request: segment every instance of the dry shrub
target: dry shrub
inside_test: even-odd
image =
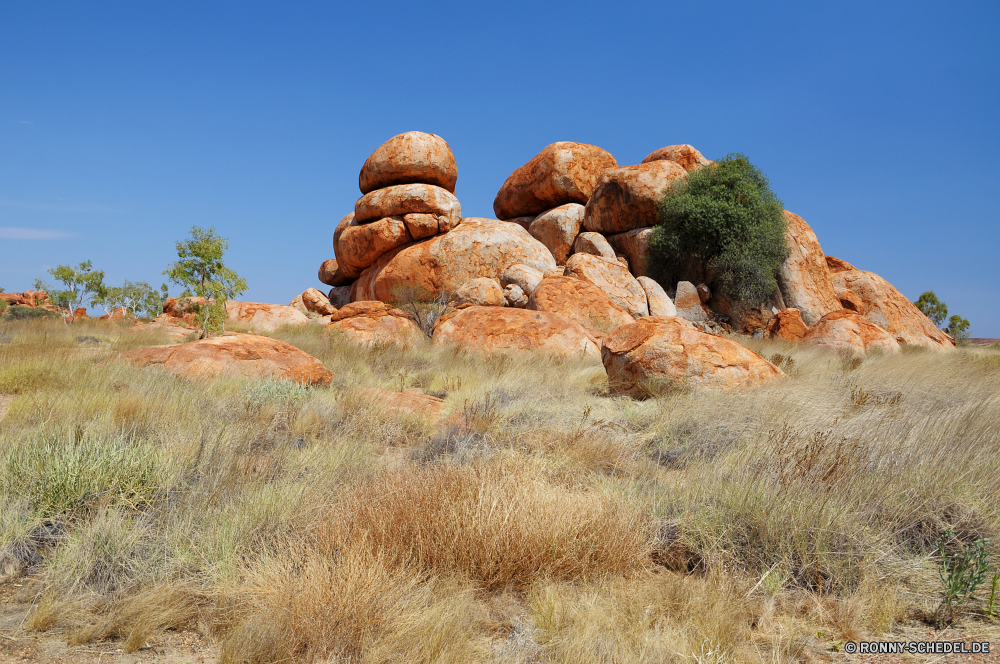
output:
[[[432,572],[461,572],[488,589],[500,589],[510,584],[529,584],[541,576],[574,580],[602,574],[625,574],[641,568],[648,558],[650,523],[633,505],[592,490],[572,490],[547,483],[540,468],[516,458],[497,458],[464,466],[430,466],[388,469],[357,486],[323,525],[318,537],[326,549],[332,551],[346,543],[361,540],[375,551],[383,551],[399,564],[408,563]]]

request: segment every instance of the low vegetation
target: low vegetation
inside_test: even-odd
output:
[[[336,376],[329,389],[240,379],[193,381],[114,362],[119,351],[167,341],[94,321],[18,320],[0,325],[0,571],[32,606],[23,627],[80,643],[119,638],[125,652],[137,650],[166,630],[196,630],[213,641],[225,662],[790,662],[830,653],[850,640],[956,623],[971,633],[994,633],[990,588],[1000,562],[995,546],[1000,525],[1000,352],[984,348],[938,353],[908,348],[901,354],[846,358],[803,345],[744,338],[740,341],[782,365],[792,378],[746,392],[694,394],[675,390],[645,401],[611,397],[601,363],[524,354],[482,356],[434,346],[360,348],[312,326],[281,329],[273,335],[319,357]],[[370,388],[419,391],[445,398],[439,421],[398,413],[371,398]]]

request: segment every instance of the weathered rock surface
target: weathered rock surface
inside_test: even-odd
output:
[[[708,311],[702,302],[696,287],[690,282],[682,281],[679,282],[676,290],[674,302],[678,316],[692,322],[704,321],[708,319]]]
[[[541,270],[555,267],[555,262],[547,248],[518,225],[489,219],[465,218],[461,224],[448,233],[402,247],[387,253],[363,273],[354,285],[352,300],[375,300],[390,301],[396,298],[394,291],[410,288],[415,289],[429,297],[435,297],[442,293],[452,294],[465,282],[478,277],[486,277],[499,281],[507,266],[518,263]]]
[[[417,324],[404,312],[386,303],[375,301],[358,301],[346,305],[332,315],[327,330],[340,332],[346,337],[362,345],[371,346],[379,344],[394,344],[410,348],[423,338],[423,334]]]
[[[677,310],[673,302],[666,293],[659,283],[647,276],[638,276],[637,281],[645,292],[650,316],[678,316]]]
[[[599,287],[588,281],[572,277],[563,276],[543,279],[530,298],[527,306],[529,310],[552,312],[573,320],[588,329],[597,332],[597,338],[620,325],[632,323],[634,318],[613,300]]]
[[[29,307],[38,307],[49,303],[48,297],[45,291],[40,291],[28,290],[28,291],[13,293],[0,293],[0,299],[9,303],[7,304]]]
[[[228,320],[244,322],[260,330],[267,331],[273,331],[284,325],[296,325],[309,322],[309,318],[301,312],[287,305],[264,303],[227,301],[226,306]]]
[[[366,161],[359,174],[359,185],[362,193],[366,194],[374,190],[400,184],[423,183],[435,185],[454,193],[457,177],[457,166],[453,153],[445,140],[437,135],[414,131],[397,135],[379,146]]]
[[[158,319],[147,323],[138,324],[126,331],[129,333],[137,333],[148,334],[162,332],[166,334],[169,340],[174,341],[183,341],[193,339],[199,334],[198,330],[192,328],[170,323],[165,320]]]
[[[518,217],[534,215],[567,203],[585,204],[591,195],[600,173],[608,168],[617,167],[617,162],[609,153],[595,146],[571,142],[558,142],[549,145],[527,163],[514,171],[507,179],[498,193],[494,202],[494,210],[499,219],[511,219]]]
[[[655,226],[658,219],[658,204],[673,181],[687,177],[687,172],[675,162],[660,160],[633,166],[606,169],[600,175],[591,197],[587,203],[583,225],[586,230],[608,234],[621,233],[639,228]]]
[[[302,294],[299,294],[287,305],[293,308],[308,316],[309,312],[305,305],[303,301]]]
[[[900,352],[900,347],[896,340],[887,332],[856,312],[842,309],[825,315],[803,335],[803,340],[822,346],[838,350],[846,349],[858,353],[864,353],[874,348],[889,352]]]
[[[815,234],[809,225],[797,215],[785,210],[784,214],[788,227],[786,237],[790,252],[788,257],[779,269],[778,282],[786,307],[799,309],[806,324],[813,325],[826,314],[842,308],[834,289],[824,254]]]
[[[781,338],[787,341],[795,342],[800,341],[805,337],[809,330],[802,318],[801,313],[798,309],[792,308],[788,308],[775,314],[769,322],[766,331],[767,338]]]
[[[605,337],[602,346],[602,359],[608,374],[611,391],[640,398],[656,394],[659,390],[682,387],[697,390],[729,389],[751,387],[785,375],[782,371],[756,353],[726,338],[701,332],[680,317],[646,317],[614,330]]]
[[[321,264],[318,273],[318,278],[321,283],[335,287],[347,284],[349,281],[346,276],[340,269],[336,259],[328,259]]]
[[[564,264],[573,250],[574,241],[579,233],[583,218],[585,207],[577,203],[567,203],[539,215],[530,223],[529,233],[547,247],[558,265]]]
[[[849,263],[841,259],[830,256],[825,256],[827,266],[831,274],[843,271],[858,271],[855,267]]]
[[[348,266],[343,260],[337,260],[337,272],[333,274],[330,278],[338,282],[338,285],[346,285],[356,280],[360,275],[362,269]],[[339,257],[338,248],[342,235],[349,229],[359,225],[355,220],[355,214],[352,212],[343,217],[335,229],[333,236],[333,246],[335,254]]]
[[[529,302],[529,298],[524,292],[521,287],[514,283],[510,283],[504,288],[503,293],[504,300],[507,306],[521,308],[525,308]]]
[[[415,240],[433,236],[439,232],[446,232],[450,230],[450,226],[442,230],[441,219],[446,226],[450,223],[447,217],[428,214],[412,213],[404,216],[403,220],[411,238]]]
[[[650,240],[653,234],[654,228],[639,228],[626,232],[608,236],[607,241],[614,249],[617,254],[624,255],[634,276],[648,276],[649,272],[648,259]]]
[[[583,253],[598,256],[610,260],[616,260],[616,252],[604,235],[594,232],[587,231],[579,233],[574,243],[573,253]]]
[[[347,227],[337,236],[335,250],[339,261],[348,267],[361,271],[372,264],[383,254],[412,241],[403,217],[396,216],[383,218],[367,224],[352,224]]]
[[[947,334],[937,328],[914,304],[887,281],[875,273],[853,269],[845,269],[832,274],[834,290],[843,300],[854,303],[853,298],[860,299],[862,305],[859,313],[884,329],[899,343],[918,345],[939,350],[950,350],[954,348],[954,343]]]
[[[677,163],[688,172],[696,170],[704,166],[710,165],[715,163],[707,159],[696,149],[690,145],[685,144],[683,145],[672,145],[661,148],[651,153],[643,159],[642,163],[647,163],[661,160],[665,160]]]
[[[287,343],[264,336],[241,334],[228,334],[171,346],[139,349],[122,353],[120,359],[140,367],[160,366],[177,375],[192,378],[203,378],[224,375],[239,375],[253,378],[286,379],[309,385],[325,385],[331,382],[333,375],[319,360]]]
[[[386,217],[399,216],[416,213],[447,217],[452,227],[459,223],[462,215],[459,201],[452,193],[438,186],[427,184],[402,184],[375,190],[361,197],[355,204],[355,219],[358,225]]]
[[[308,311],[316,313],[322,316],[329,315],[336,311],[336,307],[333,306],[326,295],[317,289],[311,288],[303,292],[300,296],[302,303]]]
[[[515,263],[505,268],[501,275],[500,281],[501,285],[506,286],[513,284],[519,286],[525,295],[530,297],[543,278],[543,274],[542,270],[526,265]]]
[[[588,356],[596,359],[600,354],[597,340],[578,323],[556,313],[505,307],[477,307],[473,306],[453,312],[439,319],[433,334],[434,343],[438,345],[454,344],[483,352],[492,352],[506,350],[525,350],[540,351],[567,356]]]
[[[566,262],[565,275],[583,279],[592,283],[602,290],[614,301],[633,317],[648,316],[648,307],[645,292],[638,282],[621,263],[586,254],[575,254]]]
[[[479,306],[505,306],[504,292],[497,281],[487,277],[479,277],[465,283],[456,290],[454,299],[457,304],[471,304]]]
[[[559,276],[565,276],[566,272],[565,266],[560,266],[558,267],[549,269],[542,271],[542,277],[547,278]]]

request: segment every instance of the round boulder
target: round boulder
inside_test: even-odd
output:
[[[555,208],[539,215],[532,221],[528,229],[532,236],[541,242],[549,249],[556,261],[557,265],[563,265],[573,250],[573,244],[580,230],[585,209],[583,205],[576,203],[570,203]]]
[[[454,193],[457,177],[457,166],[453,153],[445,140],[438,135],[414,131],[395,136],[378,147],[366,161],[359,174],[360,191],[365,194],[378,189],[400,184],[420,183],[433,184]]]
[[[587,254],[575,254],[566,262],[565,275],[588,281],[595,285],[632,316],[636,318],[645,316],[649,313],[647,300],[644,289],[630,273],[627,267],[618,262]]]
[[[853,311],[842,309],[824,316],[803,335],[802,340],[837,350],[845,350],[860,354],[875,348],[892,353],[900,352],[900,345],[890,334],[861,315]]]
[[[461,219],[461,206],[457,198],[450,192],[443,188],[428,184],[402,184],[375,190],[359,198],[355,206],[355,220],[359,225],[386,217],[401,216],[413,213],[448,217],[450,227],[458,224]]]
[[[459,287],[455,293],[454,299],[457,304],[470,304],[480,306],[504,306],[505,302],[504,294],[496,280],[485,277],[481,277],[470,280]]]
[[[591,197],[587,203],[583,225],[589,231],[605,233],[621,233],[638,228],[654,226],[658,220],[658,204],[673,182],[687,177],[687,172],[675,162],[660,160],[638,165],[607,169],[601,173]]]
[[[383,302],[371,301],[361,301],[348,304],[332,314],[326,330],[339,332],[356,343],[367,346],[373,346],[379,344],[390,344],[411,347],[423,339],[423,334],[417,324],[406,313]]]
[[[672,145],[661,148],[648,155],[641,163],[647,163],[662,160],[672,161],[678,164],[688,172],[691,172],[705,166],[715,163],[705,158],[697,149],[690,145],[685,144],[683,145]]]
[[[575,321],[587,329],[597,332],[599,336],[621,325],[630,323],[634,321],[631,315],[611,299],[605,292],[589,281],[572,277],[562,276],[543,279],[529,299],[527,309],[556,313]]]

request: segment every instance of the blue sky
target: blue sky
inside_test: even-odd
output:
[[[229,262],[251,285],[244,299],[284,303],[314,285],[319,262],[332,256],[331,231],[358,198],[357,173],[370,152],[391,136],[413,129],[440,134],[451,144],[459,166],[457,193],[466,216],[493,216],[492,200],[508,174],[552,141],[567,140],[597,144],[628,165],[665,144],[692,143],[711,159],[742,151],[764,170],[787,207],[814,226],[825,252],[882,275],[912,299],[929,289],[972,322],[972,336],[1000,337],[1000,4],[992,3],[616,2],[524,3],[68,3],[6,2],[0,27],[0,287],[23,291],[55,264],[92,260],[113,284],[129,278],[159,284],[176,242],[194,225],[213,226],[230,241]]]

